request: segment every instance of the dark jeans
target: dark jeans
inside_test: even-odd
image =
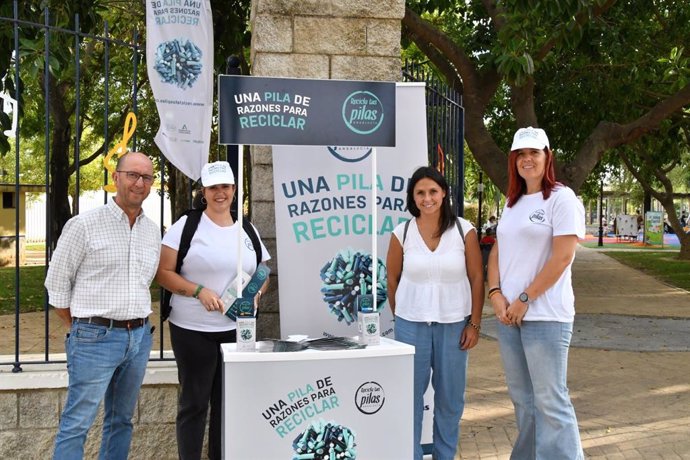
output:
[[[170,323],[171,342],[178,368],[178,379],[181,387],[176,422],[176,430],[179,458],[183,460],[201,460],[205,425],[209,403],[211,408],[209,426],[208,458],[212,460],[220,460],[222,451],[221,443],[222,433],[221,421],[222,409],[222,376],[223,362],[220,347],[221,343],[236,343],[236,331],[204,332],[185,329]]]

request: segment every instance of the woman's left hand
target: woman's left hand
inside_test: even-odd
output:
[[[479,338],[479,332],[473,327],[467,324],[461,335],[460,341],[459,345],[462,350],[468,350],[472,348],[477,345]]]
[[[511,325],[521,326],[522,321],[528,309],[528,305],[516,298],[509,306],[506,311],[506,316],[509,321]]]

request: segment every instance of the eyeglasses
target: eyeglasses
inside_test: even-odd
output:
[[[130,182],[135,183],[141,178],[144,184],[149,185],[153,184],[154,178],[152,175],[141,174],[133,171],[126,171],[118,170],[115,172],[121,173],[125,173],[126,177]]]

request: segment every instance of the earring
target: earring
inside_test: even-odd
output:
[[[202,196],[200,201],[201,201],[202,204],[205,205],[207,204],[207,201],[204,196]]]

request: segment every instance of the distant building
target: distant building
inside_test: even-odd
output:
[[[39,185],[20,184],[18,196],[19,225],[17,228],[17,189],[16,184],[0,183],[0,193],[2,197],[2,205],[0,208],[0,267],[11,265],[15,264],[17,236],[19,241],[19,263],[23,265],[25,257],[26,233],[26,194],[32,192],[40,192],[45,190],[45,186]]]

